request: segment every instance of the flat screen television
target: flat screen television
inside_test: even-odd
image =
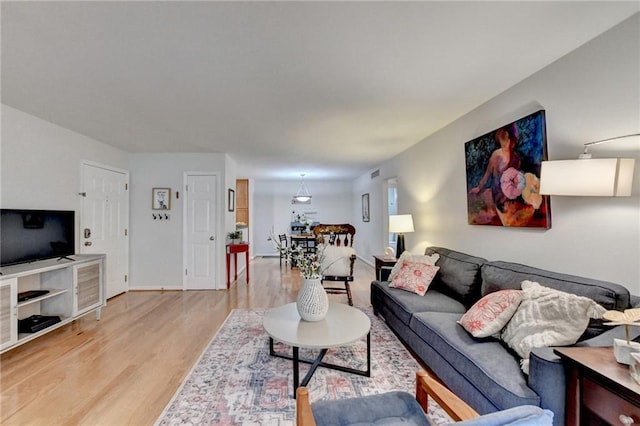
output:
[[[75,211],[0,209],[0,266],[4,266],[53,258],[63,258],[75,254]]]

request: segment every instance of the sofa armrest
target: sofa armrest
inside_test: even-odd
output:
[[[615,326],[596,336],[586,340],[577,343],[575,346],[604,347],[613,345],[613,338],[622,339],[626,339],[626,335],[624,326]],[[629,339],[637,339],[640,335],[640,329],[637,327],[629,327]]]
[[[566,383],[564,366],[560,358],[553,353],[553,348],[545,347],[541,348],[533,348],[530,354],[528,385],[540,398],[540,407],[554,411],[554,424],[559,425],[564,425],[565,413]]]
[[[549,409],[555,413],[555,424],[562,425],[565,417],[566,379],[564,366],[560,358],[553,353],[553,348],[544,347],[542,348],[533,348],[530,355],[528,384],[531,389],[540,396],[540,407]],[[612,346],[614,338],[625,339],[625,331],[623,326],[616,326],[590,339],[579,342],[574,346],[589,346],[593,347],[604,346]],[[640,330],[636,327],[631,327],[631,338],[634,339],[640,336]]]

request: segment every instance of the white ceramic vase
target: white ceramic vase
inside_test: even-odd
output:
[[[319,278],[306,279],[306,277],[298,294],[296,303],[298,312],[301,318],[305,321],[313,322],[323,320],[327,313],[329,304],[327,294],[321,283]]]

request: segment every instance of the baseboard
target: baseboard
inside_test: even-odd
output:
[[[128,290],[131,291],[182,291],[184,287],[180,286],[130,286]]]

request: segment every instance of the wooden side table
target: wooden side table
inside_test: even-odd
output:
[[[391,257],[382,255],[374,255],[375,263],[375,267],[376,279],[379,281],[383,281],[387,279],[391,268],[397,263],[397,259],[395,257]]]
[[[245,242],[234,244],[226,244],[226,263],[227,285],[227,289],[231,288],[230,287],[230,262],[231,254],[233,254],[234,260],[234,281],[238,280],[237,279],[237,254],[240,253],[245,252],[246,264],[246,279],[247,285],[249,282],[249,244]]]
[[[640,385],[630,377],[628,366],[617,363],[614,356],[612,347],[568,347],[566,348],[557,348],[553,351],[561,357],[565,365],[567,375],[566,425],[621,425],[640,424]]]

